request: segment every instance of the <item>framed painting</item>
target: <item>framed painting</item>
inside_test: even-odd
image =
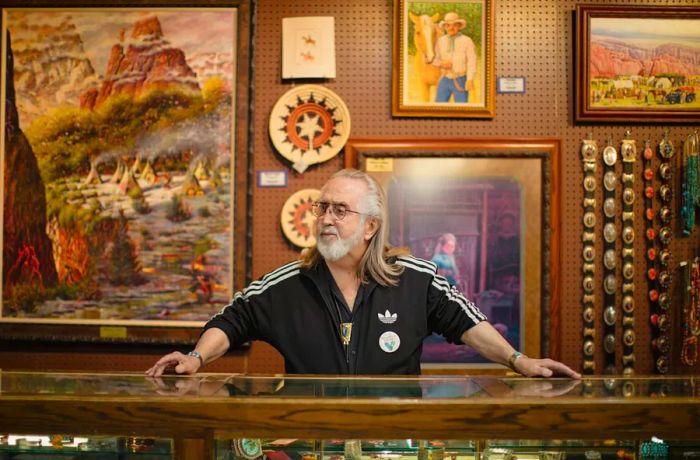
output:
[[[198,2],[196,7],[170,7],[167,1],[121,2],[119,7],[75,2],[23,1],[5,2],[2,11],[2,131],[0,138],[3,171],[2,298],[0,333],[3,339],[164,343],[194,343],[204,322],[232,298],[234,287],[242,288],[246,279],[246,206],[249,148],[247,135],[249,114],[250,4],[245,0]]]
[[[576,9],[576,104],[575,119],[582,122],[650,122],[697,123],[700,118],[700,65],[697,58],[700,53],[700,7],[662,6],[638,6],[578,5]]]
[[[393,245],[408,247],[413,255],[435,262],[440,274],[476,303],[498,331],[516,348],[531,356],[558,358],[560,351],[560,293],[559,278],[560,256],[560,193],[559,170],[560,142],[553,139],[463,139],[355,138],[348,141],[345,148],[345,165],[366,171],[378,180],[387,193],[390,216],[390,241]],[[464,367],[493,367],[466,345],[448,344],[442,336],[435,335],[425,338],[421,361],[426,371]]]
[[[395,0],[394,8],[392,80],[392,112],[394,116],[409,117],[493,118],[495,114],[494,37],[494,0],[462,0],[450,2],[431,0]]]

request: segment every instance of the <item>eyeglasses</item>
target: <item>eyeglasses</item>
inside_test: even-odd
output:
[[[317,217],[321,217],[325,215],[329,208],[333,216],[338,220],[342,220],[346,217],[347,213],[364,214],[362,213],[348,209],[347,205],[339,203],[333,203],[320,201],[312,204],[312,211],[313,215]]]

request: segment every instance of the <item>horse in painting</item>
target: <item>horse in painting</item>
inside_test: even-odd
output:
[[[413,57],[414,86],[416,89],[417,98],[423,102],[428,102],[430,98],[430,91],[431,87],[436,86],[441,74],[439,68],[431,64],[435,58],[435,47],[437,40],[443,33],[438,26],[439,12],[431,16],[425,15],[417,15],[409,11],[409,16],[414,25],[413,41],[416,49],[416,53]]]

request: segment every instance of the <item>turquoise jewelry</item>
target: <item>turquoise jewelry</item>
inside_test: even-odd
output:
[[[699,158],[699,142],[697,130],[687,137],[683,145],[683,154],[682,165],[683,169],[682,178],[681,210],[682,234],[690,237],[696,224],[696,207],[700,202],[700,180],[698,168],[700,167]]]

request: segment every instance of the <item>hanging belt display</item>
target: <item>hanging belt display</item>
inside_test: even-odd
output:
[[[659,144],[659,154],[661,158],[661,163],[659,167],[659,177],[661,182],[658,195],[660,203],[659,216],[660,229],[657,236],[660,250],[658,259],[660,266],[660,270],[658,274],[658,300],[659,312],[651,315],[651,324],[656,330],[657,340],[656,344],[657,354],[655,361],[655,368],[658,373],[664,374],[668,373],[669,363],[668,355],[669,343],[667,333],[670,323],[668,317],[668,311],[671,301],[671,275],[670,268],[671,260],[670,245],[672,234],[671,226],[672,216],[671,202],[672,198],[671,182],[672,176],[672,167],[671,160],[675,152],[675,148],[668,137],[668,131],[666,130],[663,138]]]
[[[681,211],[680,213],[682,234],[689,237],[692,233],[696,224],[696,206],[700,204],[700,180],[699,145],[698,132],[696,131],[687,137],[683,145]]]
[[[617,318],[616,299],[617,284],[616,271],[616,247],[618,231],[615,220],[617,213],[616,191],[618,180],[615,169],[619,154],[609,139],[602,153],[605,173],[603,177],[604,193],[604,221],[603,232],[604,262],[603,279],[604,301],[603,319],[604,323],[603,345],[604,353],[604,373],[614,375],[616,362],[615,356],[616,346],[615,326]]]
[[[631,139],[631,133],[627,130],[620,149],[623,164],[622,183],[623,188],[622,193],[623,201],[622,224],[622,317],[623,374],[628,375],[634,374],[634,346],[636,337],[634,325],[634,228],[634,203],[635,199],[634,184],[634,166],[636,158],[636,141]]]
[[[646,277],[649,307],[649,311],[652,316],[658,318],[660,311],[659,302],[657,257],[655,219],[657,214],[654,207],[655,190],[653,186],[654,173],[653,164],[654,153],[650,145],[650,141],[646,139],[643,154],[643,174],[645,231],[646,257]],[[660,357],[667,354],[669,350],[668,334],[659,332],[659,328],[653,325],[651,342],[655,361]],[[630,361],[634,363],[634,354],[632,354]]]
[[[596,219],[595,210],[596,170],[597,144],[589,133],[588,139],[583,140],[581,147],[581,154],[583,162],[584,179],[583,183],[584,191],[583,205],[584,209],[582,241],[583,245],[582,255],[583,259],[583,293],[582,304],[583,326],[583,374],[592,374],[595,370],[594,356],[595,352],[595,312],[594,308],[595,302],[595,284],[594,280],[595,272],[594,262],[595,258],[595,227]]]

